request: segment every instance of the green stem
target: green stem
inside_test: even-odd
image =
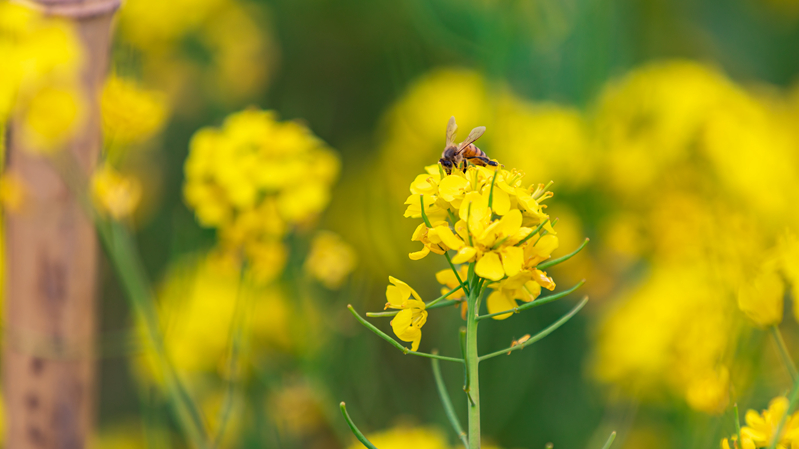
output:
[[[514,351],[522,349],[542,339],[550,334],[564,324],[583,308],[588,301],[588,297],[584,297],[583,300],[568,313],[552,324],[523,343],[508,348],[484,355],[480,357],[481,361]]]
[[[549,220],[548,218],[547,220],[545,220],[541,223],[534,229],[524,238],[522,240],[515,244],[515,246],[521,246],[527,241],[538,233],[544,226]]]
[[[463,290],[469,295],[471,286],[467,287],[464,283],[465,282],[461,279],[457,269],[455,267],[448,252],[444,252],[444,255],[450,266],[455,276],[459,283],[459,284],[463,285]]]
[[[739,441],[740,441],[741,437],[741,427],[740,422],[739,411],[737,402],[735,402],[733,408],[735,423],[736,435]]]
[[[589,241],[589,238],[586,238],[580,246],[573,252],[559,258],[546,261],[542,263],[538,264],[537,268],[542,270],[552,266],[556,265],[565,261],[576,255],[578,253],[586,246]]]
[[[468,447],[468,441],[465,433],[462,428],[453,406],[442,377],[438,360],[432,359],[432,365],[433,371],[440,398],[444,407],[447,416],[450,422],[458,436],[464,444],[465,447]]]
[[[443,356],[413,351],[404,346],[389,336],[367,321],[357,313],[351,305],[346,306],[359,322],[373,332],[391,344],[405,354],[409,354],[424,357],[454,362],[463,363],[464,359]]]
[[[770,329],[771,334],[778,348],[779,354],[791,377],[793,383],[797,383],[799,380],[799,373],[795,364],[789,352],[779,329],[776,325],[772,325]]]
[[[603,447],[603,449],[609,449],[614,441],[616,436],[616,432],[614,430],[610,435],[608,439]]]
[[[152,296],[144,270],[135,254],[134,246],[127,231],[117,222],[104,222],[95,215],[95,219],[99,221],[96,227],[124,288],[135,310],[144,324],[153,347],[164,378],[167,394],[170,398],[169,402],[181,426],[195,446],[201,448],[208,448],[208,438],[200,412],[181,384],[175,371],[169,360],[160,334],[158,318],[152,300]]]
[[[472,285],[468,299],[467,323],[466,336],[466,357],[465,361],[468,372],[468,393],[471,402],[467,405],[468,409],[468,449],[480,449],[480,443],[481,434],[480,423],[480,404],[479,383],[478,366],[480,359],[478,354],[477,341],[477,314],[478,292],[476,279],[472,279]]]
[[[346,421],[352,432],[361,443],[366,447],[370,449],[377,449],[363,434],[357,427],[352,420],[346,410],[346,406],[344,402],[340,402],[340,408],[342,413]]]

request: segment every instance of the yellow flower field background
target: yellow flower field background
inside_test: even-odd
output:
[[[799,356],[799,4],[794,0],[699,0],[377,1],[127,0],[116,13],[107,76],[94,96],[81,95],[85,64],[90,60],[72,20],[40,14],[29,5],[0,1],[0,107],[6,146],[24,145],[26,157],[52,164],[84,198],[106,255],[99,258],[93,419],[84,448],[361,448],[338,409],[343,400],[361,431],[379,448],[463,448],[442,406],[429,359],[405,355],[361,326],[352,313],[364,312],[369,322],[412,352],[460,355],[459,328],[468,326],[468,292],[486,293],[478,350],[483,354],[511,347],[479,370],[483,448],[601,448],[611,431],[617,432],[612,448],[799,448],[795,358]],[[437,162],[446,146],[449,117],[457,118],[459,143],[473,128],[486,127],[476,145],[499,165],[445,171]],[[0,180],[3,219],[25,216],[39,197],[27,174],[10,168]],[[91,122],[103,129],[100,163],[84,180],[75,180],[70,142]],[[468,369],[441,363],[456,414],[466,421]],[[556,331],[529,346],[524,342],[571,310],[581,311]],[[10,442],[8,424],[24,412],[6,400],[0,432]],[[573,289],[572,295],[537,308],[536,300]],[[582,248],[564,264],[552,262]]]

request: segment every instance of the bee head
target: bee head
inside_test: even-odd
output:
[[[453,163],[449,160],[444,158],[440,158],[439,162],[447,173],[450,173],[453,167]]]

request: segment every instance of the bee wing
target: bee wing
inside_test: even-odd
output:
[[[470,133],[466,140],[460,143],[458,147],[458,154],[466,147],[481,137],[486,130],[486,126],[481,126],[473,129]]]
[[[453,115],[448,122],[446,133],[446,144],[445,148],[448,148],[454,145],[454,142],[457,131],[457,124]]]

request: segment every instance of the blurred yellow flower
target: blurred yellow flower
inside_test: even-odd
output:
[[[331,187],[338,175],[340,163],[336,154],[317,138],[304,126],[296,122],[279,122],[272,111],[249,109],[229,116],[221,128],[206,128],[195,132],[190,145],[190,152],[185,164],[185,176],[184,193],[187,204],[194,210],[201,225],[217,229],[221,248],[227,251],[242,252],[250,257],[256,270],[261,272],[266,282],[282,270],[285,254],[276,250],[282,247],[280,240],[292,227],[310,225],[328,204]]]
[[[113,148],[117,145],[124,145],[143,141],[148,139],[162,127],[167,115],[167,105],[166,100],[160,92],[144,89],[131,79],[125,79],[115,74],[108,77],[104,86],[101,97],[101,105],[104,137],[108,145]]]
[[[49,153],[61,149],[62,145],[72,136],[74,131],[79,124],[83,113],[83,101],[78,92],[73,89],[47,87],[37,92],[25,106],[23,114],[23,132],[22,137],[28,149],[40,153]]]
[[[398,426],[394,428],[380,432],[367,434],[366,437],[377,447],[381,449],[405,449],[409,448],[420,449],[451,449],[451,448],[444,433],[436,428],[420,427]],[[361,443],[355,442],[348,449],[359,449],[363,447]]]
[[[24,202],[25,196],[25,187],[21,179],[17,176],[11,173],[5,173],[0,178],[0,203],[6,211],[14,212],[20,210]]]
[[[746,425],[741,428],[741,438],[744,445],[748,439],[753,442],[755,447],[767,447],[771,444],[773,439],[777,439],[777,448],[785,449],[799,447],[799,414],[795,413],[788,417],[779,435],[776,434],[778,425],[788,411],[789,401],[784,397],[777,397],[770,402],[768,409],[759,414],[754,410],[748,410],[745,415]]]
[[[752,279],[747,279],[738,292],[738,306],[756,325],[766,327],[779,324],[782,320],[783,314],[783,299],[785,291],[784,283],[781,277],[774,271],[764,271],[754,275]]]
[[[106,163],[93,172],[91,183],[93,200],[98,210],[107,213],[117,221],[131,216],[140,202],[141,196],[141,185],[135,177],[123,175]]]
[[[421,340],[422,334],[421,329],[427,319],[428,313],[425,309],[425,304],[420,297],[417,292],[405,283],[395,278],[388,276],[392,285],[388,286],[386,292],[387,302],[384,308],[400,309],[400,311],[390,323],[394,332],[401,341],[412,342],[412,351],[417,351]]]
[[[45,153],[57,150],[75,131],[82,117],[83,101],[79,93],[79,72],[82,61],[81,47],[77,35],[68,21],[44,16],[29,7],[9,2],[0,2],[0,87],[0,120],[7,121],[10,114],[17,112],[22,116],[22,138],[26,148],[34,152]]]
[[[311,242],[311,250],[304,264],[305,270],[329,289],[338,289],[347,277],[354,269],[357,262],[357,256],[354,249],[338,235],[329,231],[318,231]]]

